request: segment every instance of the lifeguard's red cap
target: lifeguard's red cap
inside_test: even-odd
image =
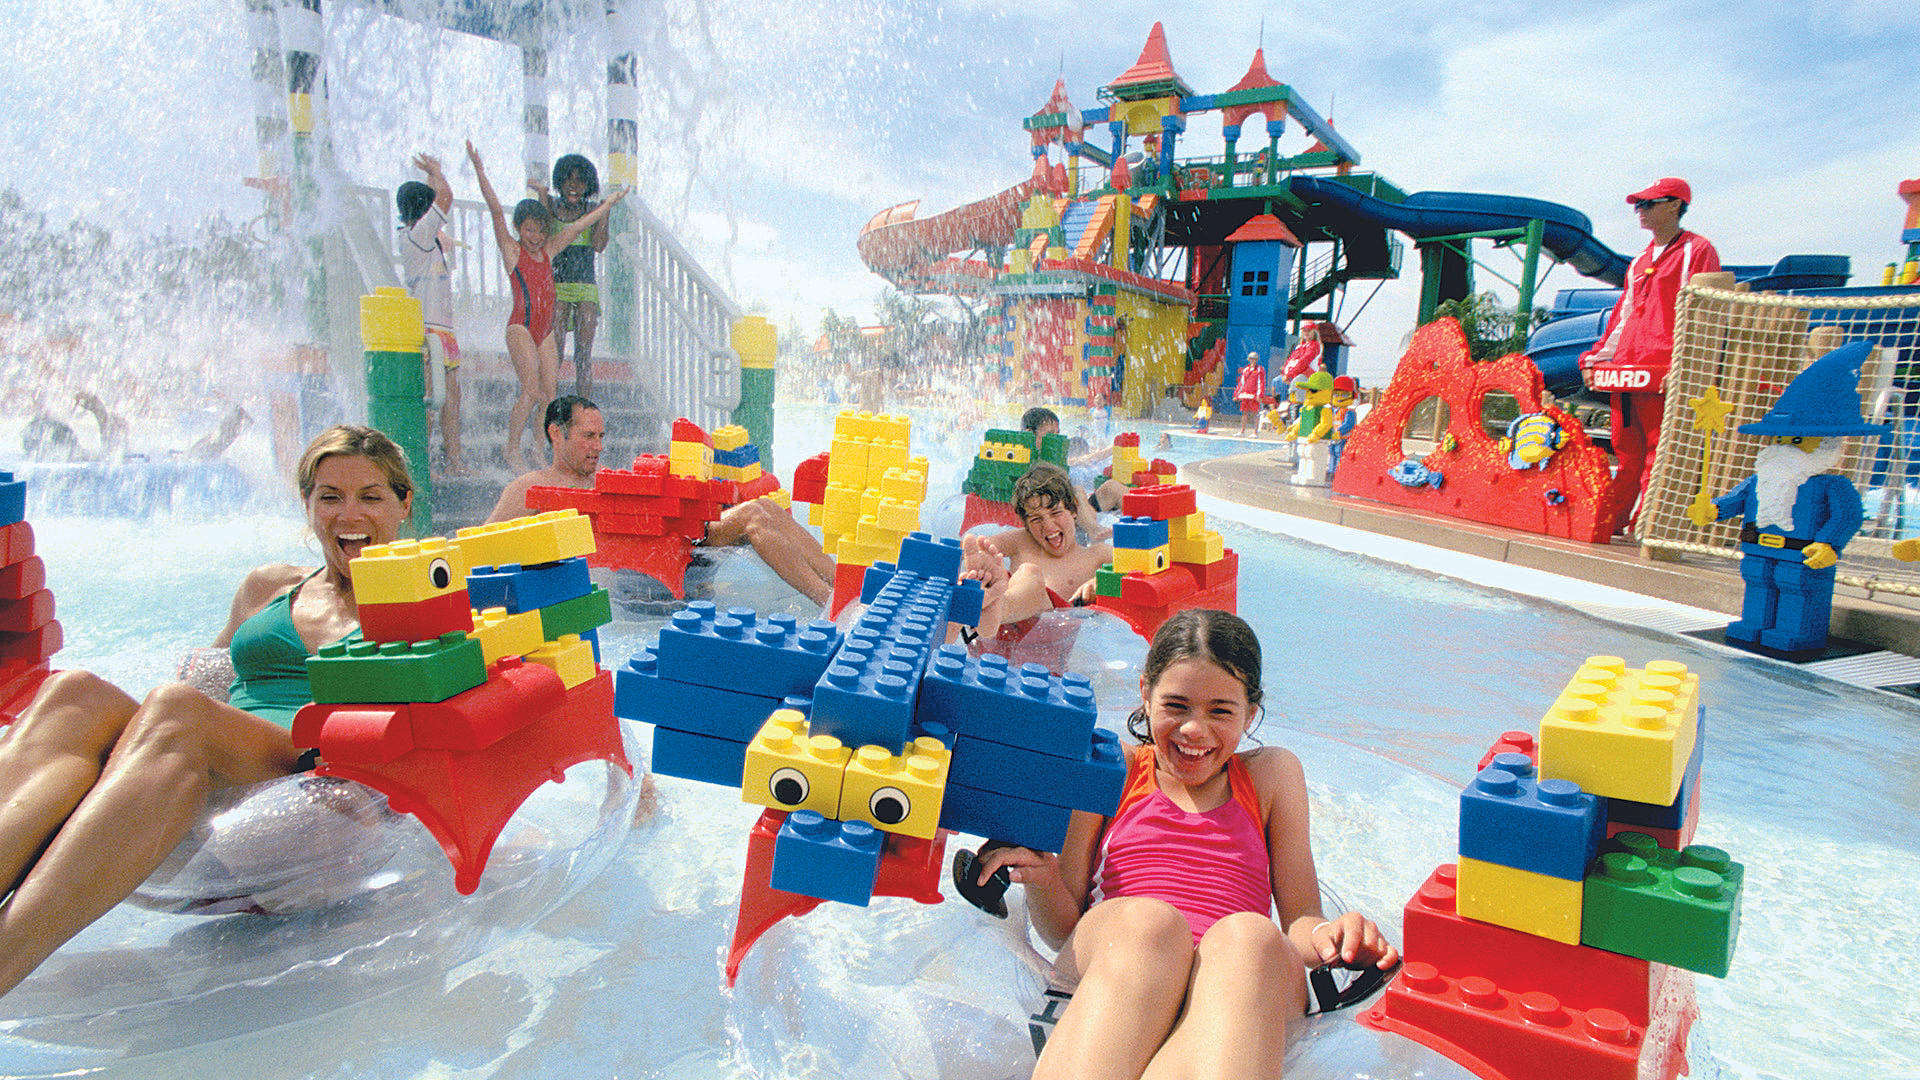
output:
[[[1626,201],[1630,204],[1648,200],[1671,197],[1690,204],[1692,200],[1690,186],[1682,179],[1675,177],[1666,177],[1658,180],[1643,190],[1627,196]]]

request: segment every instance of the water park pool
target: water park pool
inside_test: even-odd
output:
[[[1455,794],[1498,732],[1532,725],[1586,655],[1680,660],[1699,673],[1711,718],[1699,839],[1726,848],[1748,867],[1740,948],[1728,980],[1699,979],[1702,1014],[1692,1042],[1693,1077],[1892,1075],[1911,1069],[1920,1025],[1899,959],[1920,935],[1920,845],[1910,825],[1920,806],[1920,719],[1911,703],[1652,631],[1604,622],[1557,605],[1266,532],[1232,520],[1232,507],[1209,505],[1209,517],[1242,556],[1242,608],[1265,644],[1268,709],[1256,737],[1299,752],[1310,780],[1318,867],[1346,901],[1397,929],[1399,905],[1454,845]],[[991,1025],[1001,974],[1019,966],[1000,925],[963,904],[881,900],[868,911],[834,906],[770,932],[749,957],[735,992],[722,991],[718,962],[730,929],[754,809],[707,785],[662,779],[655,815],[637,828],[609,869],[565,905],[503,947],[379,997],[252,1034],[177,1032],[178,1049],[126,1060],[21,1043],[0,1023],[0,1075],[247,1075],[257,1077],[541,1077],[1022,1076],[1027,1034],[1016,1018]],[[69,637],[61,665],[94,668],[134,690],[153,684],[222,621],[231,585],[244,568],[267,561],[312,561],[292,517],[258,516],[214,523],[46,517],[34,522]],[[802,452],[824,446],[825,416],[782,411],[778,462],[785,473]],[[605,654],[620,659],[652,635],[652,627],[622,622],[606,629]],[[153,585],[131,592],[112,552],[143,552]],[[950,464],[971,452],[951,445],[927,451]],[[108,1017],[98,1045],[113,1045]]]

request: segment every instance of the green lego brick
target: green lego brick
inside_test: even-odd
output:
[[[332,704],[367,702],[390,703],[440,702],[484,683],[486,667],[479,641],[456,631],[431,641],[377,643],[364,641],[357,632],[342,641],[326,645],[306,662],[315,703]]]
[[[1584,880],[1581,944],[1722,978],[1727,975],[1739,927],[1739,904],[1745,869],[1721,849],[1696,844],[1677,851],[1659,847],[1652,837],[1636,833],[1622,833],[1606,842],[1606,849]]]
[[[1048,461],[1066,469],[1068,444],[1068,438],[1058,433],[1051,433],[1042,438],[1035,457],[1036,461]]]
[[[589,594],[539,608],[543,637],[550,642],[568,634],[579,635],[612,621],[609,592],[604,588],[595,587]]]
[[[422,357],[419,353],[367,352],[366,357],[366,390],[369,398],[400,398],[411,397],[417,401],[424,397],[426,390]]]
[[[1114,570],[1112,564],[1108,563],[1103,565],[1096,573],[1096,591],[1097,595],[1115,598],[1121,597],[1123,575]]]

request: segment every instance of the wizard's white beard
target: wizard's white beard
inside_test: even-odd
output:
[[[1800,487],[1812,476],[1838,468],[1845,451],[1845,440],[1829,437],[1811,453],[1788,444],[1764,446],[1757,455],[1754,472],[1756,482],[1757,512],[1754,524],[1759,527],[1776,526],[1785,531],[1792,530],[1794,505]]]

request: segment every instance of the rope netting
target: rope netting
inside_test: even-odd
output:
[[[1761,419],[1795,375],[1814,359],[1845,343],[1866,340],[1877,345],[1863,367],[1859,390],[1866,420],[1892,425],[1887,438],[1851,438],[1840,469],[1862,494],[1866,521],[1838,564],[1837,581],[1868,591],[1920,596],[1920,563],[1897,561],[1890,552],[1894,540],[1920,535],[1920,293],[1862,297],[1770,295],[1711,286],[1697,279],[1682,290],[1675,320],[1673,362],[1665,384],[1665,409],[1659,445],[1638,527],[1640,543],[1650,548],[1740,558],[1738,521],[1698,528],[1688,517],[1688,507],[1699,498],[1722,496],[1751,472],[1761,439],[1738,432],[1739,425]],[[1712,391],[1730,406],[1723,432],[1702,431],[1696,404]]]

